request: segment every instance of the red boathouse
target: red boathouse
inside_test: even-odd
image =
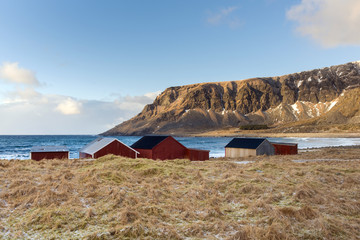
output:
[[[275,149],[275,155],[294,155],[298,154],[298,144],[292,143],[285,143],[271,142]]]
[[[69,151],[67,147],[65,146],[34,146],[36,147],[32,147],[30,153],[30,159],[38,161],[44,159],[68,159],[69,157]]]
[[[139,157],[143,158],[147,158],[156,160],[179,159],[202,160],[209,160],[209,151],[205,150],[189,149],[184,146],[171,136],[144,136],[139,140],[130,146],[140,153]]]
[[[79,154],[79,158],[97,158],[110,154],[126,157],[131,158],[137,158],[139,152],[137,151],[115,138],[98,138],[88,144],[80,150]]]

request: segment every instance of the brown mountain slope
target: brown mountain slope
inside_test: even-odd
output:
[[[318,119],[316,124],[333,119],[344,123],[353,121],[356,123],[358,115],[351,110],[347,111],[342,108],[339,116],[339,99],[352,99],[352,107],[359,109],[359,102],[353,99],[356,95],[349,95],[350,89],[360,87],[360,61],[336,66],[277,77],[267,78],[257,78],[245,80],[225,82],[195,84],[168,88],[157,97],[153,103],[146,106],[141,113],[131,119],[120,124],[104,133],[104,135],[133,135],[156,134],[185,134],[189,132],[198,132],[250,124],[265,124],[281,128],[282,125],[295,122],[304,123],[309,119]]]
[[[337,99],[333,103],[335,104],[333,108],[327,112],[317,117],[312,118],[305,120],[293,122],[281,125],[276,128],[271,129],[263,131],[264,132],[292,133],[303,132],[307,133],[314,132],[329,132],[333,133],[340,132],[349,132],[360,131],[360,87],[356,87],[351,89],[345,90],[343,94]]]

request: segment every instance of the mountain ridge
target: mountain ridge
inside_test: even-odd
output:
[[[189,132],[201,132],[229,127],[237,127],[252,124],[265,124],[275,128],[285,124],[304,121],[319,117],[333,109],[338,103],[342,94],[346,95],[352,89],[360,88],[360,60],[340,65],[274,77],[264,77],[233,81],[201,83],[166,88],[151,104],[146,105],[142,111],[131,119],[122,123],[107,131],[102,135],[134,135],[157,134],[185,134]],[[357,120],[339,116],[343,123],[350,121],[357,123]],[[359,102],[352,107],[359,108]]]

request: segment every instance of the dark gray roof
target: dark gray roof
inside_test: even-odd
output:
[[[30,152],[67,152],[70,150],[65,146],[35,146],[31,148]]]
[[[256,149],[260,144],[266,140],[265,138],[234,138],[224,147],[227,148],[237,148],[252,149]]]
[[[131,148],[138,149],[151,149],[155,147],[157,145],[164,140],[170,136],[145,136],[143,137],[133,144],[132,143]]]

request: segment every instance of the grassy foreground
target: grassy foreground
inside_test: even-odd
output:
[[[107,156],[94,161],[69,160],[27,161],[0,161],[0,238],[7,239],[198,239],[360,239],[360,148],[329,148],[292,156],[253,157],[233,160],[219,159],[202,162],[192,162],[185,160],[163,161],[165,162],[141,159],[134,160],[112,156]],[[319,159],[322,161],[292,162],[296,159],[301,160]],[[249,164],[238,164],[238,160],[257,161]]]

